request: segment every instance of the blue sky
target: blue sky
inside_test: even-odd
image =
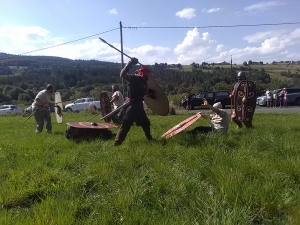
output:
[[[45,50],[35,52],[27,55],[43,55],[58,56],[73,59],[92,59],[115,62],[120,62],[121,58],[119,53],[97,39],[100,37],[120,49],[120,30],[102,33],[118,28],[121,20],[124,27],[190,27],[177,29],[153,29],[139,28],[135,29],[123,28],[123,40],[124,52],[133,57],[137,57],[142,64],[167,63],[180,63],[184,65],[193,63],[230,61],[231,54],[234,63],[241,63],[247,60],[269,62],[283,60],[300,61],[300,24],[293,25],[227,28],[195,28],[206,26],[248,24],[279,23],[300,22],[299,14],[300,0],[259,1],[227,0],[212,0],[208,1],[200,0],[109,0],[0,0],[1,9],[0,30],[0,52],[15,54],[21,54],[65,43],[97,34],[104,33],[92,37]]]

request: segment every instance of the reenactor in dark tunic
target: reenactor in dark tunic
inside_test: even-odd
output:
[[[128,95],[127,101],[131,103],[129,105],[122,109],[122,123],[120,128],[115,138],[114,146],[121,145],[125,139],[130,129],[134,122],[135,122],[137,126],[141,126],[144,132],[147,139],[152,141],[152,137],[150,131],[150,122],[145,112],[143,105],[144,96],[148,93],[148,88],[147,81],[151,71],[147,66],[143,66],[137,71],[135,75],[129,75],[128,72],[132,66],[138,63],[138,59],[132,58],[122,70],[121,69],[120,77],[127,81],[129,86]]]

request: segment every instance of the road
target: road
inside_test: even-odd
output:
[[[255,113],[285,113],[289,114],[290,113],[300,113],[300,107],[298,106],[288,106],[290,107],[278,108],[280,107],[276,108],[258,107],[256,107]],[[196,108],[195,110],[191,110],[190,113],[205,112],[210,111],[207,109],[198,109]],[[188,112],[187,111],[181,108],[182,109],[178,109],[177,108],[176,113],[180,114]],[[229,113],[231,113],[231,109],[227,107],[226,110]]]

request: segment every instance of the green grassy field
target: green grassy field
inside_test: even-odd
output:
[[[150,115],[152,134],[156,140],[148,144],[140,127],[133,126],[123,145],[113,148],[113,140],[105,141],[98,140],[87,142],[75,143],[65,138],[66,124],[55,124],[53,115],[53,134],[42,133],[35,136],[35,124],[33,118],[23,122],[27,118],[22,116],[8,117],[0,117],[0,165],[0,224],[154,224],[300,224],[300,150],[299,146],[300,118],[299,114],[257,114],[254,118],[254,129],[235,130],[235,126],[231,123],[229,134],[225,136],[216,134],[207,136],[201,135],[191,137],[184,132],[167,140],[159,140],[160,135],[190,115],[186,114],[165,117]],[[63,122],[86,121],[94,115],[86,113],[65,114]],[[198,125],[208,125],[208,120],[200,119],[189,130]]]

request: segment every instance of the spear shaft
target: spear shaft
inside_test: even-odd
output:
[[[160,74],[152,70],[151,70],[153,73],[161,77],[167,81],[171,84],[183,90],[188,93],[190,93],[190,91],[186,90],[187,89],[180,87],[182,86],[177,85],[172,82],[168,80]],[[112,45],[107,42],[103,39],[99,37],[100,40],[111,47],[127,57],[131,59],[133,58],[131,57],[125,53],[121,51]],[[139,61],[138,64],[141,64],[139,65],[143,66],[143,63],[142,65]]]

